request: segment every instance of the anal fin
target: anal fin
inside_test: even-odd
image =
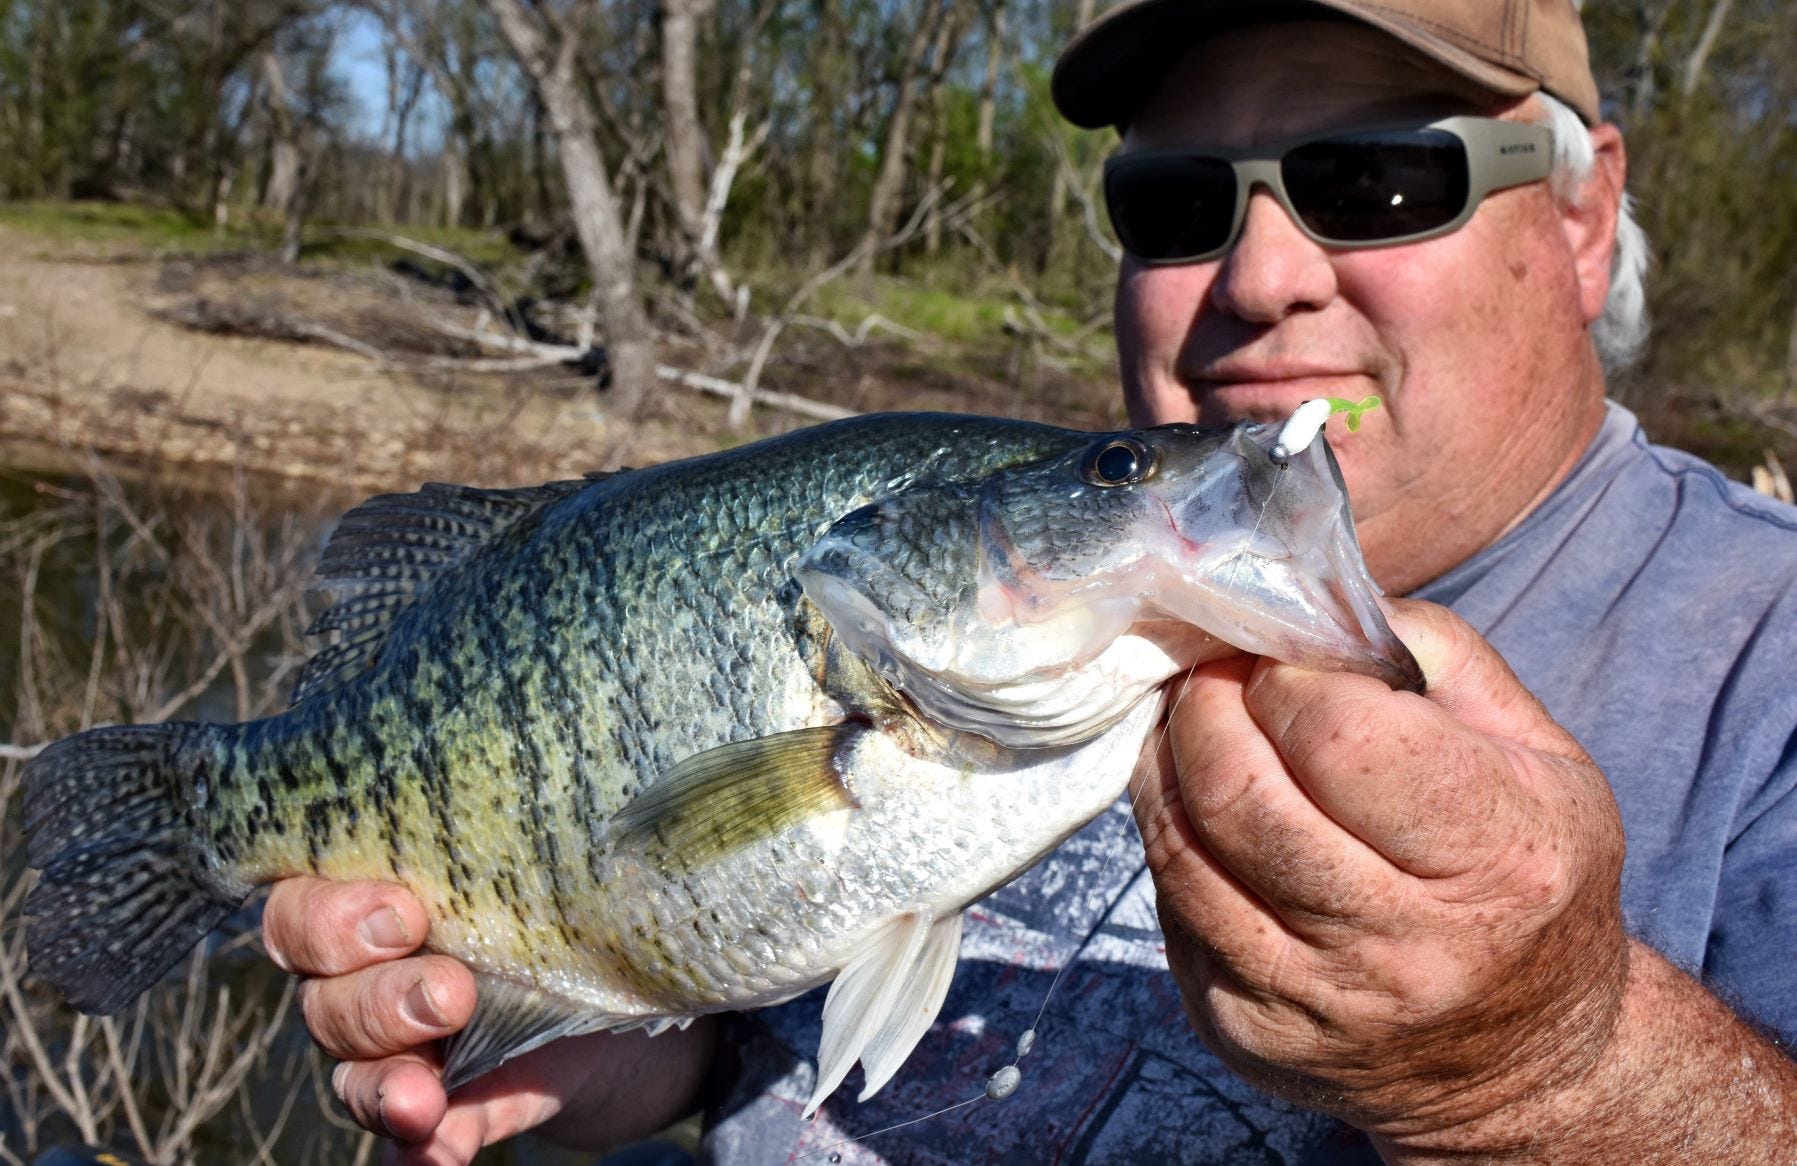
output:
[[[857,1058],[863,1063],[866,1082],[859,1099],[864,1101],[880,1089],[898,1070],[932,1024],[946,996],[958,958],[962,928],[962,913],[934,919],[928,912],[912,912],[898,917],[872,936],[832,983],[823,1009],[823,1032],[818,1055],[818,1083],[803,1115],[809,1117],[840,1084]]]

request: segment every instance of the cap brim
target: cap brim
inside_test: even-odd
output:
[[[1068,44],[1051,76],[1051,95],[1058,109],[1074,124],[1088,128],[1123,125],[1139,109],[1177,61],[1197,43],[1235,27],[1298,19],[1352,19],[1386,32],[1500,97],[1519,98],[1540,89],[1540,79],[1494,65],[1457,46],[1372,10],[1361,0],[1217,0],[1197,5],[1188,0],[1148,0],[1118,6],[1091,23]]]

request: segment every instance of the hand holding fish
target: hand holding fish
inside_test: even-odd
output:
[[[602,1146],[648,1135],[678,1115],[697,1081],[713,1035],[706,1022],[653,1041],[641,1032],[569,1038],[511,1061],[450,1099],[446,1099],[435,1041],[467,1024],[475,1008],[475,978],[461,962],[434,954],[414,955],[429,928],[425,909],[416,897],[392,882],[338,883],[304,876],[276,883],[264,911],[264,938],[271,958],[285,969],[305,977],[300,998],[309,1029],[325,1051],[342,1062],[333,1076],[333,1088],[360,1125],[403,1144],[400,1161],[433,1166],[468,1163],[479,1149],[533,1128],[569,1145]],[[648,1095],[650,1085],[663,1087],[663,1097]]]
[[[1300,1104],[1328,1110],[1369,1131],[1389,1158],[1421,1150],[1497,1148],[1507,1138],[1536,1136],[1558,1090],[1575,1085],[1605,1054],[1620,1014],[1631,961],[1618,899],[1624,835],[1606,780],[1577,743],[1546,714],[1488,645],[1444,608],[1403,602],[1391,623],[1424,666],[1429,694],[1401,693],[1354,675],[1319,673],[1250,657],[1212,663],[1194,672],[1178,699],[1158,775],[1145,777],[1138,808],[1173,969],[1198,1033],[1238,1073]]]

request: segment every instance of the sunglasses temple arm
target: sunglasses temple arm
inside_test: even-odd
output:
[[[1474,178],[1475,194],[1487,193],[1540,180],[1551,174],[1553,162],[1553,136],[1547,127],[1528,123],[1493,121],[1484,123],[1478,140],[1468,143],[1482,163],[1482,173]]]

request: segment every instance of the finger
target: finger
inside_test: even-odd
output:
[[[1447,608],[1419,600],[1392,600],[1388,602],[1388,622],[1413,653],[1425,672],[1428,700],[1464,724],[1487,735],[1564,756],[1582,758],[1586,755],[1573,737],[1558,725],[1515,675],[1499,652],[1471,627]]]
[[[1164,733],[1137,771],[1133,800],[1150,870],[1156,880],[1157,902],[1171,967],[1195,1030],[1214,1047],[1249,1048],[1263,1043],[1256,1034],[1269,1015],[1284,1014],[1286,999],[1304,988],[1314,962],[1305,942],[1289,929],[1276,910],[1236,878],[1207,849],[1188,818],[1180,791],[1170,735]],[[1175,712],[1184,698],[1175,691]]]
[[[314,1040],[332,1056],[342,1061],[371,1060],[412,1048],[446,1036],[466,1025],[475,1008],[476,988],[472,974],[456,960],[435,954],[405,959],[341,976],[308,980],[301,986],[301,1009]]]
[[[557,1105],[545,1083],[520,1082],[506,1065],[461,1089],[453,1098],[446,1097],[441,1082],[440,1059],[434,1049],[408,1052],[377,1061],[349,1062],[337,1066],[332,1086],[360,1126],[401,1143],[387,1160],[436,1166],[469,1163],[480,1148],[533,1128],[555,1112]]]
[[[379,1060],[341,1063],[333,1073],[333,1088],[356,1122],[373,1133],[407,1142],[428,1140],[444,1118],[449,1105],[441,1082],[435,1049],[411,1051]]]
[[[1248,708],[1311,798],[1328,816],[1405,871],[1420,878],[1446,879],[1486,866],[1497,856],[1512,860],[1518,847],[1549,833],[1552,820],[1583,801],[1602,803],[1601,778],[1575,740],[1555,723],[1489,644],[1445,608],[1409,600],[1395,607],[1391,620],[1422,663],[1429,681],[1427,697],[1394,692],[1364,678],[1269,665],[1255,672],[1245,691]]]
[[[512,1060],[461,1089],[451,1098],[427,1136],[399,1146],[388,1161],[406,1166],[464,1166],[480,1149],[541,1125],[560,1110],[564,1095],[578,1091],[585,1074],[573,1066],[559,1053]],[[578,1047],[572,1041],[565,1048]]]
[[[1241,659],[1196,670],[1184,687],[1184,697],[1171,719],[1173,758],[1179,774],[1180,797],[1198,844],[1250,892],[1265,902],[1297,933],[1311,940],[1337,932],[1344,923],[1352,924],[1367,913],[1369,904],[1397,893],[1391,884],[1400,874],[1381,856],[1324,813],[1299,784],[1246,708],[1245,692],[1253,677],[1272,664]],[[1373,688],[1386,691],[1377,681],[1367,681]]]
[[[263,910],[263,943],[272,961],[288,972],[313,976],[333,976],[406,955],[422,944],[429,930],[423,906],[408,890],[393,883],[371,882],[338,883],[313,877],[296,877],[276,882]]]
[[[512,1063],[467,1086],[450,1099],[448,1110],[428,1141],[406,1148],[396,1159],[407,1166],[439,1166],[469,1162],[479,1149],[538,1126],[560,1108],[550,1084],[508,1070]]]
[[[1391,691],[1376,682],[1272,664],[1256,672],[1245,693],[1247,708],[1311,801],[1336,824],[1408,874],[1429,879],[1447,879],[1484,865],[1494,849],[1507,848],[1524,824],[1538,818],[1541,809],[1517,774],[1527,750],[1511,749],[1470,728],[1427,699]]]

